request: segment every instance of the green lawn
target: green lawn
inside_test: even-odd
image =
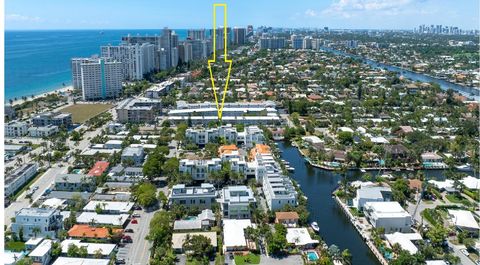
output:
[[[252,253],[247,254],[249,255],[243,256],[235,255],[234,257],[236,265],[240,265],[255,264],[259,264],[260,262],[260,256]]]
[[[195,259],[190,260],[188,259],[187,258],[186,265],[203,265],[203,262]]]
[[[458,196],[453,194],[449,194],[445,196],[450,202],[455,203],[459,203],[463,204],[467,206],[470,206],[471,204],[468,200],[460,196]]]
[[[8,250],[15,252],[20,252],[24,250],[25,248],[25,244],[24,242],[16,241],[18,242],[11,241],[7,241],[9,242],[5,242],[5,249]]]
[[[226,258],[222,255],[218,254],[217,253],[215,261],[215,265],[224,265],[225,259]]]
[[[75,105],[71,105],[61,109],[62,112],[71,113],[72,115],[72,119],[74,123],[82,123],[104,112],[113,107],[113,105],[109,104],[77,104]]]

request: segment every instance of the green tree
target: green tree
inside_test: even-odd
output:
[[[343,262],[347,264],[352,264],[352,255],[348,249],[344,249],[346,250],[343,250],[341,254]]]
[[[196,259],[200,259],[205,256],[211,256],[213,253],[213,248],[211,245],[211,240],[208,238],[202,235],[196,235],[190,236],[188,234],[183,245],[184,250],[192,257]]]

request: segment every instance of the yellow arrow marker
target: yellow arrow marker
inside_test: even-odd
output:
[[[225,101],[225,98],[229,83],[230,75],[232,64],[232,60],[227,60],[227,45],[228,41],[227,34],[227,4],[214,4],[213,7],[213,46],[212,44],[213,50],[213,59],[208,60],[208,65],[212,87],[213,92],[216,103],[218,118],[221,122],[222,117],[222,113]],[[218,98],[215,88],[215,80],[211,66],[213,64],[216,62],[216,7],[223,7],[224,11],[224,19],[223,28],[224,38],[223,36],[224,44],[224,57],[223,59],[225,63],[228,63],[228,71],[223,92],[222,99],[220,105]]]

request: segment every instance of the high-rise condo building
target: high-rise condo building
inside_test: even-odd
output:
[[[142,80],[144,75],[152,71],[155,67],[154,56],[154,44],[145,43],[141,45],[137,44],[133,45],[126,44],[122,44],[118,46],[101,46],[101,53],[102,57],[109,57],[121,62],[122,62],[122,74],[124,79],[131,80]],[[144,62],[145,58],[147,60]]]
[[[292,35],[291,36],[291,44],[293,49],[302,49],[303,45],[303,38],[300,36],[294,34]]]
[[[192,40],[206,40],[205,29],[191,29],[189,30],[188,31],[188,38]]]
[[[81,71],[82,95],[84,100],[93,100],[115,98],[119,96],[122,90],[122,82],[123,78],[122,73],[122,63],[111,58],[99,58],[95,59],[91,58],[88,62],[81,63]]]
[[[252,25],[248,25],[247,28],[246,37],[250,37],[253,36],[254,30],[253,31],[253,27]]]
[[[246,29],[244,28],[234,28],[234,44],[238,45],[242,45],[245,44],[246,34]]]
[[[167,68],[170,68],[172,65],[171,55],[172,41],[172,30],[171,30],[166,27],[165,27],[162,34],[160,44],[160,48],[162,48],[165,50],[166,54],[166,64]]]

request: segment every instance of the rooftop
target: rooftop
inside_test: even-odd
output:
[[[246,219],[236,220],[238,219],[223,219],[224,243],[224,247],[246,247],[247,245],[244,232],[245,228],[253,226],[250,220]]]

